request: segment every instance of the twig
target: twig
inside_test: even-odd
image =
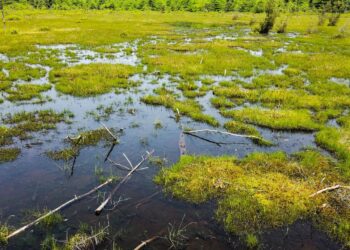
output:
[[[345,186],[337,184],[337,185],[325,188],[318,191],[309,196],[309,197],[313,197],[324,192],[331,191],[341,188],[349,189],[350,191],[350,186]]]
[[[154,236],[146,240],[141,242],[138,246],[133,249],[135,250],[139,250],[143,248],[145,246],[151,242],[160,238],[160,236]]]
[[[202,132],[208,132],[217,133],[233,136],[247,138],[262,139],[256,136],[250,135],[248,135],[236,134],[228,132],[215,130],[207,129],[203,129],[201,130],[196,130],[184,131],[185,134],[192,134]]]
[[[108,157],[108,161],[113,165],[119,168],[120,169],[129,171],[132,170],[128,167],[124,165],[118,163],[114,161],[109,158]]]
[[[111,201],[114,194],[124,183],[126,183],[131,176],[144,162],[145,161],[154,153],[154,150],[150,151],[152,152],[147,152],[147,154],[146,156],[142,156],[142,160],[135,166],[133,167],[130,161],[128,160],[132,168],[131,169],[129,172],[118,184],[110,193],[106,200],[103,201],[99,207],[95,210],[95,214],[98,215],[100,215],[105,206]],[[128,159],[124,153],[123,155]]]
[[[125,157],[131,168],[132,170],[133,166],[131,162],[128,158],[124,152],[123,155]]]
[[[113,138],[116,143],[118,140],[118,139],[108,128],[105,124],[101,122],[101,124],[106,130]]]
[[[102,184],[94,188],[88,192],[79,196],[76,196],[72,199],[61,205],[53,210],[49,211],[49,212],[30,223],[18,229],[7,236],[6,238],[9,239],[23,232],[34,225],[35,225],[47,217],[61,210],[75,202],[76,202],[92,194],[113,181],[112,177]]]

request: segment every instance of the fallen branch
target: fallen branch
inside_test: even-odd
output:
[[[117,143],[118,142],[118,138],[113,134],[105,124],[101,122],[101,124],[111,136],[114,140],[114,143]]]
[[[256,136],[250,135],[248,135],[236,134],[228,132],[215,130],[207,129],[203,129],[201,130],[194,130],[184,131],[185,134],[193,134],[201,132],[208,132],[217,133],[233,136],[238,137],[249,138],[258,139],[262,139]]]
[[[131,169],[128,167],[124,165],[118,163],[114,161],[109,158],[108,157],[108,161],[113,165],[122,170],[130,171]]]
[[[100,215],[105,206],[111,201],[114,194],[123,184],[127,182],[133,173],[138,170],[138,169],[154,152],[154,150],[150,151],[152,152],[147,152],[147,154],[146,156],[142,156],[142,160],[135,166],[134,167],[128,158],[127,158],[125,154],[123,154],[128,161],[131,167],[131,169],[127,175],[120,181],[116,187],[112,190],[107,198],[101,204],[95,211],[96,216],[97,215]]]
[[[135,250],[139,250],[143,248],[145,246],[151,242],[160,238],[160,236],[154,236],[146,240],[141,242],[138,246],[133,249]]]
[[[151,199],[159,194],[161,191],[158,191],[149,196],[143,199],[136,204],[135,207],[137,209],[141,206],[149,201],[151,200],[149,199]]]
[[[75,202],[76,202],[92,194],[113,181],[113,179],[108,179],[107,181],[100,185],[94,188],[88,192],[79,196],[76,196],[72,199],[61,205],[53,210],[49,211],[49,212],[30,223],[18,229],[7,236],[7,240],[25,231],[29,228],[38,223],[49,216],[61,210]]]
[[[324,192],[331,191],[341,188],[349,189],[350,191],[350,186],[343,186],[338,184],[338,185],[333,186],[325,188],[316,192],[309,196],[309,197],[313,197]]]
[[[190,133],[186,133],[187,135],[192,136],[196,138],[200,139],[207,142],[212,143],[218,146],[219,147],[221,147],[221,145],[225,145],[240,144],[247,145],[247,143],[243,143],[229,142],[220,142],[212,140],[199,136],[195,134]]]

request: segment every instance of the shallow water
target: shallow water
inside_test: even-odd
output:
[[[197,129],[211,128],[209,126],[184,117],[179,124],[172,117],[172,112],[165,108],[147,106],[139,101],[140,97],[152,91],[163,84],[173,88],[177,85],[171,82],[169,75],[159,76],[155,74],[139,74],[131,78],[142,82],[141,86],[126,93],[119,94],[111,93],[91,98],[78,98],[57,93],[54,88],[45,93],[52,101],[39,105],[26,102],[19,105],[6,101],[1,106],[1,114],[42,109],[52,109],[56,111],[71,110],[75,116],[72,124],[60,124],[55,131],[34,134],[33,140],[15,142],[22,150],[20,157],[14,162],[2,164],[0,170],[0,182],[2,186],[0,194],[1,221],[7,221],[10,226],[19,227],[24,222],[23,211],[33,209],[54,208],[78,194],[84,193],[98,185],[94,169],[101,166],[106,172],[113,171],[122,176],[126,173],[116,169],[104,160],[112,145],[102,143],[97,146],[84,148],[77,157],[74,167],[67,172],[62,170],[63,162],[55,162],[45,155],[45,151],[61,149],[66,146],[64,139],[69,135],[76,135],[81,130],[101,128],[101,124],[86,113],[96,110],[101,104],[105,106],[113,105],[118,110],[102,122],[112,129],[125,128],[120,138],[120,144],[116,145],[110,155],[110,159],[127,164],[122,154],[126,154],[135,165],[140,159],[140,155],[147,150],[155,149],[155,155],[167,159],[167,166],[179,160],[179,138],[182,126]],[[152,180],[159,168],[146,163],[144,166],[149,168],[134,175],[129,182],[120,189],[115,196],[116,202],[119,197],[127,200],[122,202],[116,210],[104,212],[100,217],[94,216],[94,209],[99,205],[95,196],[72,205],[63,211],[66,221],[51,231],[57,239],[64,240],[69,233],[75,232],[81,222],[97,225],[106,225],[109,220],[110,241],[106,242],[104,247],[110,248],[113,241],[124,249],[131,249],[147,238],[167,232],[168,223],[179,223],[184,216],[184,224],[192,223],[187,230],[188,236],[187,249],[240,249],[244,247],[238,237],[226,234],[221,226],[214,219],[215,202],[199,205],[190,204],[172,199],[162,194]],[[241,157],[256,151],[271,152],[281,150],[291,154],[307,147],[316,147],[313,134],[301,132],[294,133],[273,131],[269,129],[258,128],[262,135],[275,144],[271,147],[259,147],[248,139],[209,134],[202,134],[205,138],[217,141],[223,141],[232,143],[220,146],[189,136],[185,137],[187,153],[192,154],[222,155],[226,154]],[[69,65],[96,63],[117,63],[133,65],[141,65],[141,61],[137,56],[137,47],[140,42],[136,41],[132,43],[115,44],[110,46],[121,48],[119,53],[100,53],[73,44],[44,46],[38,45],[39,49],[58,50],[60,60]],[[337,249],[339,246],[306,222],[298,222],[288,228],[288,237],[284,237],[285,227],[264,234],[263,248],[281,248],[294,249],[302,247],[320,249]],[[10,242],[8,249],[37,249],[44,236],[42,231],[37,227],[33,228]],[[211,92],[197,99],[204,109],[204,113],[212,115],[222,124],[226,121],[210,104]],[[209,76],[217,83],[225,80],[242,79],[250,83],[253,78],[243,78],[239,76]],[[29,65],[33,67],[43,67],[47,73],[43,78],[31,80],[33,84],[47,83],[51,68],[40,65]],[[281,74],[288,65],[284,65],[276,70],[254,71],[254,77],[264,74]],[[164,240],[158,240],[149,248],[156,249],[164,249],[169,247]],[[153,123],[159,119],[164,126],[160,129],[156,129]],[[235,39],[235,37],[216,36],[212,39]],[[9,59],[4,55],[0,55],[0,60],[5,61]],[[102,195],[107,193],[112,187],[104,188]],[[125,48],[131,48],[131,55],[125,52]],[[140,201],[149,196],[153,196],[144,203]],[[129,113],[127,109],[135,109],[136,113]],[[67,50],[76,56],[67,56]],[[192,41],[188,38],[184,43]],[[158,84],[151,84],[156,80]]]

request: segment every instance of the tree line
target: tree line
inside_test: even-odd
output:
[[[250,12],[255,12],[257,13],[264,12],[266,4],[269,0],[0,0],[0,9],[2,9],[3,5],[13,8],[28,8],[51,9],[104,9],[127,10],[144,10],[167,11],[188,11],[192,12],[201,11],[223,11],[227,12],[231,11]],[[289,11],[305,11],[313,9],[325,9],[325,11],[331,12],[335,10],[343,12],[350,9],[350,0],[277,0],[279,7]]]

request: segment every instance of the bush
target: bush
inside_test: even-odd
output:
[[[286,31],[287,26],[288,24],[287,20],[284,20],[278,28],[277,31],[277,33],[285,33]]]
[[[329,17],[329,21],[328,26],[336,26],[338,22],[340,17],[340,13],[332,13]]]
[[[266,9],[265,10],[266,16],[263,22],[261,23],[259,29],[258,27],[258,32],[261,34],[268,34],[269,32],[273,27],[276,19],[278,15],[278,13],[276,5],[275,0],[269,0],[266,5]]]

